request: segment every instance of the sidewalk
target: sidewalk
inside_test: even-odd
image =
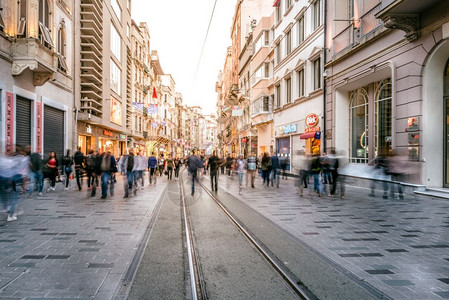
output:
[[[241,196],[238,191],[238,181],[236,176],[229,178],[225,175],[220,175],[219,186],[224,190],[219,190],[218,195],[226,191],[272,221],[300,241],[306,244],[340,269],[349,271],[354,280],[364,281],[394,299],[449,299],[449,202],[405,195],[405,200],[386,200],[381,197],[373,198],[368,197],[369,189],[346,186],[345,199],[325,197],[320,199],[312,193],[313,183],[309,188],[308,192],[304,191],[304,197],[298,197],[292,178],[281,180],[280,188],[263,186],[259,176],[257,176],[256,189],[244,186]],[[210,185],[208,176],[204,176],[206,187]]]
[[[124,194],[122,176],[118,174],[115,189],[115,196],[102,200],[99,188],[95,197],[89,197],[85,181],[83,191],[63,191],[63,185],[59,183],[55,192],[46,192],[43,197],[35,194],[31,197],[22,196],[19,206],[24,209],[24,214],[19,216],[17,221],[6,222],[6,214],[0,214],[0,298],[17,299],[57,298],[106,299],[112,298],[135,253],[137,247],[147,228],[155,207],[165,190],[167,183],[165,177],[160,177],[156,186],[148,186],[148,177],[144,190],[138,190],[137,195],[124,199]]]

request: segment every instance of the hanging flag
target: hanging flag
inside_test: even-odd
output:
[[[280,4],[280,0],[275,0],[273,4],[273,7],[276,7]]]
[[[157,95],[156,89],[157,88],[153,87],[153,93],[152,98],[158,98]]]

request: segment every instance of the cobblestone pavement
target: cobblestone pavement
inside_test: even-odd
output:
[[[58,184],[56,192],[47,192],[42,196],[22,197],[19,205],[25,213],[19,216],[17,221],[6,223],[6,214],[0,214],[0,298],[15,299],[67,298],[88,299],[111,299],[135,254],[138,245],[147,228],[154,209],[166,186],[166,179],[158,180],[157,186],[149,186],[137,191],[137,195],[124,199],[123,185],[121,176],[117,176],[119,181],[116,185],[115,196],[100,200],[101,193],[99,188],[96,197],[89,197],[86,190],[80,192],[76,190],[63,191],[62,183]]]
[[[299,197],[294,186],[294,179],[281,180],[280,188],[262,186],[261,178],[257,179],[256,188],[244,187],[240,196],[238,190],[238,181],[236,177],[229,178],[225,175],[220,175],[219,186],[254,209],[325,257],[351,273],[359,280],[363,280],[387,295],[394,299],[449,299],[449,202],[444,200],[435,200],[407,195],[404,200],[386,200],[381,197],[373,198],[368,197],[369,190],[356,187],[346,187],[345,199],[327,197],[319,198],[312,193],[313,184],[304,193],[304,197]],[[207,175],[203,179],[208,187],[209,179]]]

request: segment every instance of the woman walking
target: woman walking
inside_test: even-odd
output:
[[[180,168],[181,164],[181,162],[179,158],[175,158],[174,162],[175,170],[175,179],[178,179],[179,175]]]
[[[264,185],[266,181],[267,186],[269,186],[269,177],[271,169],[271,159],[266,152],[263,155],[261,162],[262,176]]]
[[[56,153],[53,151],[51,151],[49,157],[47,161],[46,166],[48,169],[48,175],[50,182],[50,188],[53,192],[55,190],[56,178],[56,177],[58,173],[59,161],[57,160]]]
[[[73,170],[72,171],[73,160],[70,154],[70,150],[67,150],[67,154],[64,157],[62,163],[63,161],[63,168],[65,172],[66,178],[65,190],[68,190],[68,187],[70,179],[71,174]]]
[[[238,160],[237,159],[235,168],[238,175],[239,189],[239,194],[241,194],[243,179],[246,169],[246,162],[242,154],[240,154]]]
[[[171,155],[169,155],[167,161],[166,159],[167,171],[167,176],[168,180],[171,180],[172,178],[174,164]]]

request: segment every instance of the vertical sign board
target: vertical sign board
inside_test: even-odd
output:
[[[6,116],[5,124],[6,126],[6,153],[10,153],[14,151],[14,98],[12,93],[8,92],[6,92],[6,112],[5,110]]]
[[[38,153],[42,153],[42,103],[40,102],[36,102],[36,152]]]

